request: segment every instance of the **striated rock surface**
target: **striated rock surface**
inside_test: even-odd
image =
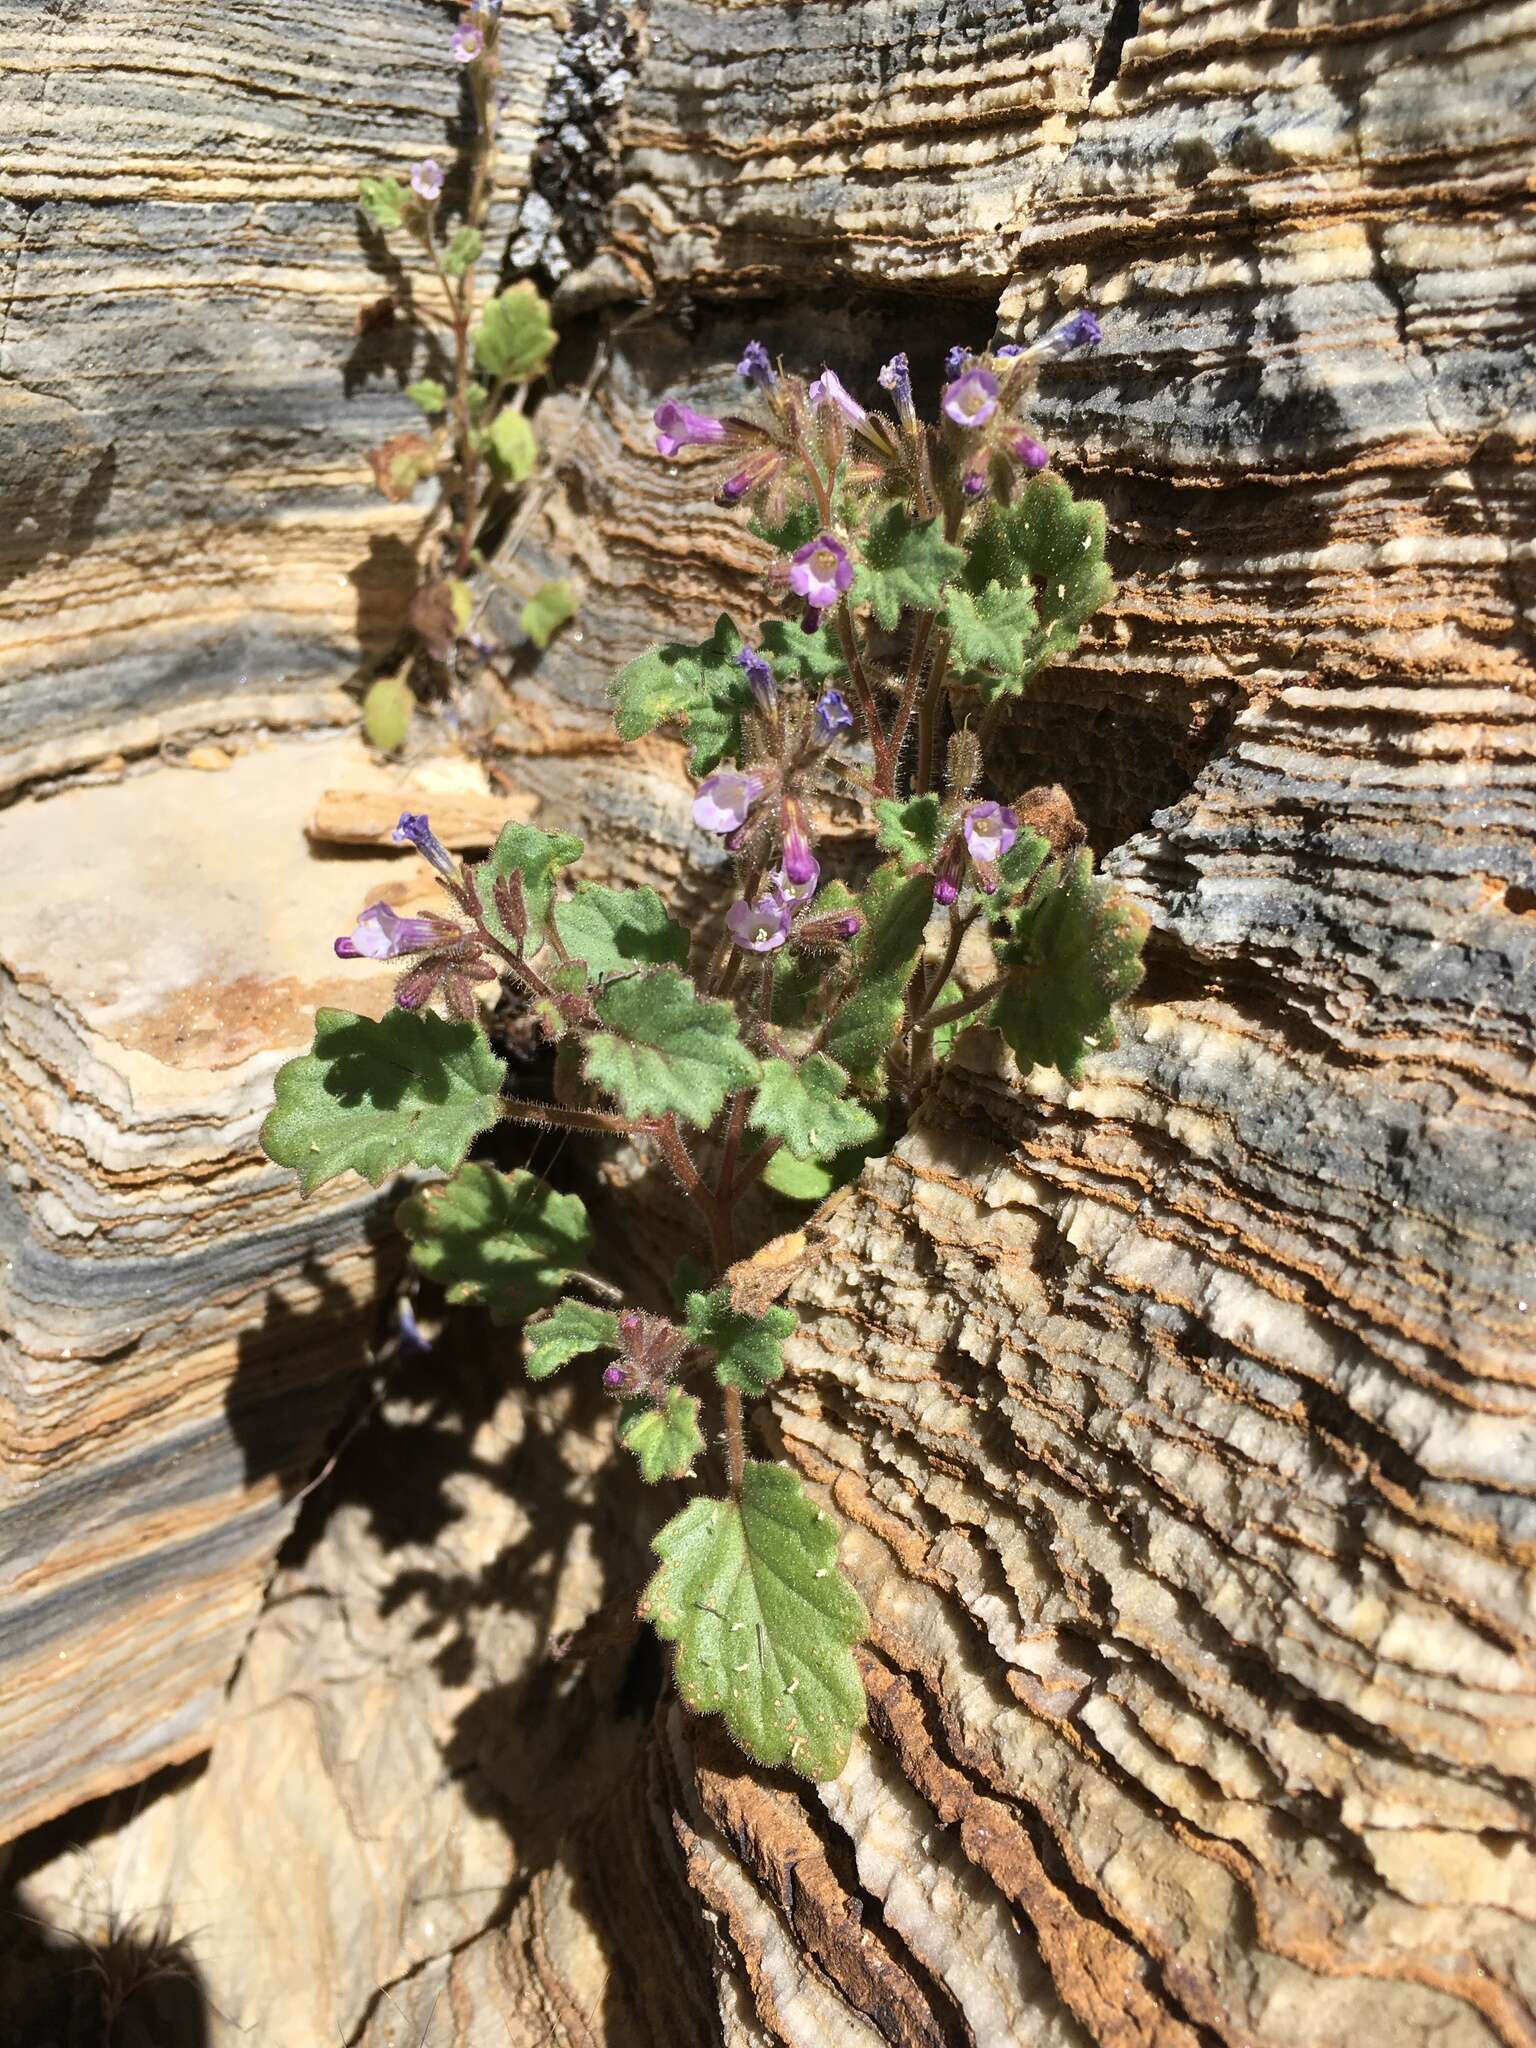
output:
[[[380,1783],[364,1803],[338,1745],[305,1762],[305,1809],[346,1816],[333,1828],[262,1816],[319,1933],[284,2042],[539,2042],[1124,2044],[1124,2048],[1520,2048],[1536,2039],[1536,1384],[1531,994],[1535,947],[1530,150],[1533,15],[1520,7],[1109,7],[654,5],[584,8],[527,38],[537,208],[519,224],[563,283],[570,334],[608,351],[594,394],[540,407],[557,481],[512,578],[574,568],[584,609],[502,718],[510,772],[593,837],[610,872],[653,879],[691,860],[677,750],[614,754],[602,725],[607,676],[650,637],[752,602],[759,551],[707,498],[697,465],[653,456],[646,417],[664,389],[726,402],[746,335],[861,382],[898,345],[930,386],[947,343],[1035,327],[1083,299],[1101,309],[1105,344],[1046,376],[1037,423],[1063,469],[1107,502],[1121,593],[1110,619],[1016,716],[1000,781],[1059,775],[1156,926],[1144,1001],[1078,1090],[968,1052],[928,1115],[827,1222],[832,1248],[795,1289],[804,1326],[767,1440],[826,1490],[872,1613],[869,1729],[842,1780],[819,1790],[752,1772],[635,1668],[621,1708],[599,1651],[568,1710],[607,1760],[585,1791],[533,1751],[543,1832],[500,1784],[504,1854],[444,1732],[444,1695],[402,1675],[393,1727],[454,1880],[503,1887],[428,1931],[399,1905],[434,1854]],[[492,1703],[551,1628],[594,1616],[644,1570],[640,1528],[620,1517],[554,1624],[542,1571],[507,1571],[469,1608],[467,1689]],[[147,1906],[265,1782],[253,1715],[228,1732],[205,1779],[148,1811],[161,1845],[113,1897]],[[377,1565],[357,1556],[323,1601],[380,1651],[340,1672],[332,1714],[411,1665]],[[240,1685],[296,1723],[309,1680],[270,1647],[274,1603]],[[263,1903],[239,1981],[274,1984],[294,1927]],[[60,1865],[37,1877],[39,1911],[84,1924]],[[423,1559],[422,1600],[461,1575],[451,1548]],[[653,316],[605,334],[602,301],[641,298]],[[464,1519],[507,1541],[490,1485]],[[364,1843],[382,1827],[401,1847],[386,1872]]]
[[[314,1465],[362,1366],[383,1283],[398,1261],[383,1196],[341,1183],[307,1204],[255,1144],[277,1066],[308,1044],[318,1004],[380,1012],[391,996],[388,971],[348,972],[329,945],[375,897],[425,908],[419,864],[397,850],[313,856],[303,824],[322,793],[340,783],[418,793],[444,783],[486,799],[480,774],[463,763],[413,776],[375,769],[350,735],[254,746],[238,758],[204,748],[205,769],[164,765],[0,811],[0,863],[13,882],[0,915],[0,1113],[10,1167],[0,1203],[6,1306],[0,1352],[0,1837],[201,1748],[253,1618],[299,1482]]]

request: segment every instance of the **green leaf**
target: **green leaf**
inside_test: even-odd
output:
[[[851,594],[855,606],[869,605],[880,624],[889,631],[897,625],[903,606],[938,611],[946,584],[965,566],[965,551],[944,539],[942,518],[914,522],[905,504],[895,503],[871,528],[862,547]]]
[[[701,1405],[699,1399],[673,1387],[660,1402],[642,1397],[625,1402],[618,1423],[618,1439],[637,1457],[645,1483],[686,1477],[705,1444],[697,1422]]]
[[[1050,858],[1051,849],[1048,840],[1023,827],[1013,847],[998,862],[999,886],[998,902],[1001,907],[1030,887],[1038,873]]]
[[[787,1765],[814,1780],[837,1777],[846,1763],[852,1736],[865,1720],[865,1695],[851,1648],[868,1630],[868,1617],[861,1600],[837,1567],[836,1525],[807,1498],[796,1476],[778,1464],[747,1463],[740,1500],[697,1499],[664,1526],[652,1544],[662,1562],[643,1594],[641,1609],[663,1639],[677,1645],[676,1678],[680,1694],[692,1711],[721,1713],[739,1745],[763,1766]]]
[[[392,175],[378,178],[365,178],[360,182],[358,204],[371,226],[383,233],[389,233],[401,227],[409,200],[408,192]]]
[[[692,746],[691,771],[697,777],[708,773],[728,756],[740,760],[742,744],[742,717],[752,702],[750,687],[735,658],[743,642],[728,614],[720,614],[710,641],[694,647],[674,642],[648,651],[622,669],[613,684],[616,727],[622,739],[636,740],[666,720],[676,718],[684,723]]]
[[[397,1225],[411,1244],[411,1261],[424,1276],[443,1286],[450,1304],[476,1303],[487,1308],[498,1325],[519,1321],[557,1296],[570,1272],[580,1265],[591,1249],[591,1226],[579,1197],[556,1193],[536,1176],[521,1169],[508,1174],[479,1162],[468,1162],[449,1182],[415,1192],[396,1211]]]
[[[1131,993],[1142,977],[1141,953],[1148,922],[1140,908],[1093,875],[1090,853],[1080,848],[1015,915],[1012,934],[996,947],[999,964],[1017,970],[994,1004],[990,1017],[1025,1071],[1033,1065],[1054,1065],[1071,1082],[1080,1079],[1084,1055],[1114,1043],[1113,1005]]]
[[[732,1092],[754,1084],[760,1071],[757,1060],[740,1041],[735,1013],[727,1003],[698,998],[690,980],[669,968],[609,983],[595,998],[600,1027],[589,1041],[583,1070],[588,1081],[609,1091],[630,1118],[661,1117],[674,1112],[700,1128],[707,1127]]]
[[[537,459],[537,444],[530,424],[521,413],[510,407],[505,407],[497,413],[484,433],[482,443],[500,480],[512,484],[522,483],[531,474]]]
[[[545,580],[523,606],[520,613],[521,628],[535,646],[542,650],[546,648],[558,628],[576,616],[578,605],[574,587],[567,579]]]
[[[376,1186],[406,1165],[451,1171],[460,1165],[475,1137],[497,1120],[504,1068],[479,1025],[451,1021],[433,1012],[391,1009],[380,1022],[331,1008],[316,1011],[313,1052],[284,1064],[275,1078],[276,1103],[262,1127],[261,1142],[270,1158],[297,1171],[306,1194],[346,1171],[355,1171]]]
[[[983,612],[994,602],[989,592],[1030,591],[1038,611],[1038,623],[1019,631],[1017,650],[1010,644],[1006,661],[996,661],[1000,673],[992,673],[988,656],[975,679],[989,698],[1020,691],[1045,663],[1075,645],[1085,621],[1113,595],[1114,584],[1104,561],[1105,516],[1101,505],[1075,502],[1069,487],[1057,477],[1036,477],[1007,505],[994,510],[972,537],[962,585]],[[996,629],[1000,621],[996,612],[976,625]],[[953,623],[967,630],[967,622],[957,615]]]
[[[519,383],[542,373],[558,338],[550,322],[548,306],[533,285],[525,279],[489,302],[472,334],[476,366],[490,377]]]
[[[760,516],[750,517],[749,524],[751,531],[766,541],[781,555],[791,555],[820,534],[822,526],[819,510],[813,498],[807,497],[785,509],[778,519],[766,519]]]
[[[813,1160],[801,1160],[785,1148],[781,1148],[768,1161],[760,1176],[765,1184],[788,1199],[811,1203],[820,1203],[840,1185],[836,1161],[824,1163]]]
[[[430,378],[423,378],[406,387],[405,396],[418,406],[424,413],[431,415],[444,411],[448,403],[448,393],[440,381]]]
[[[846,1149],[863,1144],[877,1135],[880,1127],[876,1118],[861,1103],[846,1097],[848,1077],[834,1061],[821,1054],[812,1054],[797,1066],[777,1058],[765,1063],[759,1088],[748,1117],[750,1127],[770,1137],[778,1137],[799,1160],[829,1160]]]
[[[903,870],[931,867],[936,859],[941,838],[941,804],[937,795],[929,794],[913,798],[904,804],[894,799],[880,799],[875,802],[874,811],[880,825],[877,843],[881,850],[895,855]]]
[[[799,622],[776,618],[764,623],[760,633],[761,646],[780,676],[795,679],[818,691],[826,683],[847,673],[843,653],[830,627],[824,624],[812,633],[805,632]]]
[[[992,581],[977,595],[958,585],[949,590],[940,622],[950,634],[956,666],[1016,673],[1024,665],[1025,649],[1039,621],[1033,594],[1026,587],[1011,591]]]
[[[905,991],[922,950],[924,933],[933,909],[932,884],[926,874],[903,879],[896,863],[887,863],[872,876],[861,905],[866,923],[855,945],[852,968],[854,992],[841,1006],[826,1031],[825,1050],[854,1076],[872,1078],[902,1023]]]
[[[735,1310],[729,1287],[721,1286],[710,1292],[690,1295],[686,1305],[686,1328],[690,1343],[716,1353],[716,1377],[720,1384],[738,1386],[750,1397],[758,1397],[783,1374],[782,1342],[799,1326],[793,1311],[773,1306],[755,1316]]]
[[[543,1381],[577,1356],[605,1350],[620,1350],[621,1341],[618,1315],[566,1297],[548,1313],[528,1323],[526,1331],[526,1370],[530,1379]]]
[[[593,977],[647,965],[687,967],[689,934],[669,919],[662,898],[648,886],[619,891],[602,885],[582,884],[572,896],[555,906],[555,927],[568,954],[584,961]]]
[[[406,737],[414,707],[414,695],[401,677],[387,676],[374,681],[364,696],[362,708],[364,733],[369,743],[380,751],[389,752],[399,747]]]
[[[443,256],[443,268],[450,277],[459,278],[479,259],[483,246],[483,236],[478,229],[468,226],[461,226],[454,233]]]
[[[488,930],[504,944],[516,946],[516,936],[506,927],[495,904],[494,889],[496,881],[515,871],[520,877],[528,925],[526,952],[531,958],[541,946],[550,909],[556,872],[581,858],[583,842],[567,834],[549,834],[529,824],[511,823],[504,827],[487,859],[473,866],[470,871]]]

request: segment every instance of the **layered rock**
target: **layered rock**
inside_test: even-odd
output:
[[[1104,346],[1046,374],[1036,423],[1065,471],[1108,504],[1120,596],[1108,621],[1017,714],[999,781],[1059,775],[1156,926],[1144,1000],[1079,1089],[967,1050],[937,1105],[827,1222],[834,1250],[795,1289],[804,1325],[766,1440],[826,1490],[872,1613],[869,1732],[835,1786],[766,1782],[663,1699],[653,1734],[558,1844],[512,1830],[520,1874],[477,1931],[461,1916],[439,1955],[401,1936],[383,1998],[363,2008],[353,1967],[334,2009],[361,2040],[1082,2043],[1518,2044],[1536,2039],[1532,1651],[1531,1039],[1533,734],[1528,232],[1520,199],[1531,144],[1529,18],[1516,8],[1051,10],[659,4],[578,10],[554,59],[539,156],[546,252],[572,311],[649,294],[652,320],[601,339],[609,362],[589,401],[554,397],[540,411],[558,482],[512,576],[575,568],[584,612],[502,718],[511,771],[629,878],[680,873],[689,855],[676,750],[614,755],[603,728],[606,677],[649,638],[752,605],[763,556],[707,499],[707,466],[651,455],[646,415],[665,389],[723,402],[749,332],[808,369],[831,355],[853,383],[903,345],[930,391],[946,344],[1035,328],[1085,297],[1102,311]],[[474,1628],[535,1657],[540,1592],[509,1579]],[[598,38],[615,87],[573,144],[569,84]],[[629,1531],[574,1604],[592,1613],[634,1563]],[[570,1777],[549,1773],[550,1809],[575,1816]]]

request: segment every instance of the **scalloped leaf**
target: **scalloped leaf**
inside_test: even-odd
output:
[[[689,1295],[686,1307],[686,1331],[691,1343],[716,1354],[715,1374],[721,1385],[735,1385],[752,1398],[760,1396],[784,1371],[782,1344],[799,1325],[793,1311],[772,1305],[757,1316],[735,1309],[729,1287],[722,1286],[710,1292]]]
[[[490,377],[519,383],[542,373],[558,338],[549,318],[549,308],[533,284],[524,279],[488,302],[472,334],[476,366]]]
[[[1084,1055],[1115,1043],[1113,1006],[1132,992],[1142,977],[1141,951],[1149,925],[1142,909],[1093,874],[1091,855],[1081,848],[1060,867],[1014,916],[1011,934],[996,945],[999,965],[1016,970],[991,1010],[991,1019],[1024,1071],[1034,1065],[1054,1065],[1070,1081],[1080,1080]]]
[[[546,1314],[529,1322],[525,1330],[526,1346],[525,1369],[530,1379],[543,1381],[579,1355],[622,1348],[618,1314],[567,1297]]]
[[[904,879],[896,863],[887,863],[871,877],[860,906],[867,921],[855,944],[853,959],[853,992],[842,1004],[826,1030],[825,1051],[857,1079],[873,1076],[902,1023],[905,990],[921,953],[926,925],[933,912],[932,885],[926,874]]]
[[[487,1308],[496,1324],[516,1323],[554,1299],[591,1250],[592,1232],[581,1198],[556,1192],[537,1176],[521,1169],[507,1174],[480,1162],[468,1162],[448,1182],[412,1193],[397,1209],[396,1222],[411,1245],[410,1257],[418,1271],[444,1288],[450,1304],[476,1303]]]
[[[581,858],[584,843],[569,834],[549,834],[534,825],[511,822],[503,828],[491,853],[469,870],[488,930],[505,945],[516,945],[515,935],[509,931],[495,905],[494,892],[497,881],[515,871],[520,877],[527,920],[526,952],[531,958],[541,947],[553,897],[555,873]]]
[[[690,935],[670,919],[660,896],[647,886],[618,890],[596,884],[581,884],[572,896],[558,903],[554,912],[555,929],[570,956],[584,960],[592,977],[643,966],[687,966]]]
[[[644,1482],[651,1483],[685,1478],[705,1446],[698,1422],[700,1399],[674,1387],[660,1401],[642,1397],[624,1403],[617,1430],[620,1442],[637,1457]]]
[[[600,1028],[589,1039],[584,1065],[586,1079],[609,1092],[632,1118],[661,1117],[674,1112],[700,1128],[708,1127],[730,1093],[755,1083],[761,1073],[757,1059],[740,1041],[737,1017],[728,1003],[698,998],[691,981],[669,968],[609,983],[597,996],[595,1006]]]
[[[1036,477],[1008,505],[997,507],[973,534],[961,585],[984,614],[1002,602],[989,592],[1030,591],[1038,611],[1038,624],[1020,634],[1016,655],[1010,643],[1006,662],[982,663],[971,677],[988,698],[1019,692],[1046,663],[1075,645],[1085,622],[1113,596],[1114,584],[1104,560],[1105,516],[1102,505],[1075,500],[1069,487],[1057,477]],[[999,626],[1000,610],[972,621],[976,631]],[[958,614],[945,622],[965,633],[968,622]]]
[[[612,686],[616,728],[623,740],[636,740],[671,718],[683,722],[691,745],[690,769],[696,778],[708,773],[727,757],[740,761],[742,746],[742,718],[753,702],[749,683],[735,658],[743,642],[729,614],[721,613],[709,641],[694,647],[674,642],[649,650],[621,669]]]
[[[924,794],[904,802],[894,799],[878,799],[873,806],[879,825],[877,843],[880,849],[895,856],[902,869],[909,872],[918,868],[930,868],[936,859],[942,835],[942,808],[938,795]]]
[[[863,1104],[847,1096],[848,1074],[824,1054],[812,1054],[797,1065],[781,1059],[768,1060],[748,1117],[749,1126],[769,1137],[778,1137],[799,1161],[830,1160],[845,1150],[864,1145],[879,1134],[880,1122]]]
[[[547,647],[557,630],[577,615],[578,601],[574,587],[568,579],[551,579],[543,582],[521,608],[519,622],[524,632],[540,651]]]
[[[965,551],[944,538],[942,517],[916,522],[904,503],[895,503],[871,526],[863,543],[850,596],[855,606],[868,605],[883,628],[894,629],[904,607],[937,611],[942,604],[945,585],[961,571],[966,561]]]
[[[846,663],[841,648],[829,626],[825,624],[808,634],[797,621],[775,618],[763,624],[760,635],[762,649],[780,675],[794,678],[817,690],[830,681],[847,675]]]
[[[345,1172],[354,1171],[375,1186],[408,1165],[451,1172],[462,1163],[474,1138],[496,1121],[505,1070],[479,1024],[454,1022],[431,1011],[392,1009],[379,1021],[335,1009],[317,1010],[313,1051],[280,1067],[275,1082],[276,1104],[263,1123],[260,1143],[273,1161],[296,1170],[305,1194]]]
[[[402,226],[409,197],[407,190],[392,175],[361,179],[357,204],[371,225],[380,232],[389,234]]]
[[[782,1466],[753,1461],[746,1465],[741,1499],[696,1499],[658,1533],[652,1545],[662,1563],[645,1590],[640,1611],[676,1650],[676,1680],[681,1697],[694,1712],[720,1712],[738,1745],[765,1767],[785,1764],[811,1779],[835,1778],[845,1766],[853,1734],[865,1722],[865,1699],[853,1648],[869,1628],[864,1604],[837,1566],[837,1525],[808,1499],[796,1476]]]
[[[498,411],[480,438],[480,444],[489,457],[493,469],[499,481],[514,485],[525,481],[534,469],[537,459],[537,443],[531,425],[521,413],[509,406]]]

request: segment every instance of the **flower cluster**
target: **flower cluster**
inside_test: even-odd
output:
[[[736,366],[747,393],[741,412],[717,416],[669,396],[654,411],[660,455],[699,450],[722,470],[718,499],[745,506],[771,558],[756,630],[745,636],[727,613],[702,645],[670,640],[629,662],[612,686],[621,739],[676,727],[689,748],[691,821],[711,871],[730,873],[707,916],[674,917],[656,889],[572,883],[582,844],[568,834],[512,822],[482,859],[458,859],[419,812],[403,812],[393,837],[425,860],[446,900],[443,914],[407,914],[369,902],[334,949],[346,961],[400,963],[393,1010],[380,1022],[321,1012],[314,1053],[284,1069],[263,1142],[311,1186],[352,1166],[376,1179],[409,1164],[450,1173],[400,1208],[417,1273],[525,1331],[527,1373],[537,1381],[584,1358],[618,1405],[615,1432],[646,1480],[681,1480],[711,1457],[699,1415],[716,1398],[724,1456],[706,1512],[696,1501],[655,1537],[662,1565],[641,1607],[677,1651],[679,1684],[693,1705],[719,1710],[754,1757],[826,1777],[840,1769],[861,1710],[853,1646],[865,1623],[859,1598],[836,1571],[836,1533],[780,1465],[752,1457],[748,1405],[782,1375],[795,1316],[764,1293],[766,1267],[748,1258],[766,1190],[783,1202],[815,1201],[847,1182],[934,1089],[962,1032],[990,1028],[1024,1069],[1050,1063],[1070,1078],[1113,1036],[1116,1007],[1136,985],[1144,921],[1094,870],[1066,790],[1000,788],[993,736],[1044,664],[1067,655],[1110,592],[1101,509],[1075,499],[1026,417],[1041,367],[1100,338],[1097,319],[1080,311],[1032,342],[952,351],[927,421],[904,352],[878,370],[879,406],[828,365],[806,380],[751,340]],[[592,1302],[591,1227],[579,1198],[467,1156],[475,1135],[499,1119],[626,1139],[672,1178],[697,1227],[698,1249],[667,1291],[616,1311]],[[548,1097],[514,1096],[483,1014],[500,985],[552,1055]],[[797,1596],[764,1606],[743,1563],[762,1529],[779,1532],[768,1570]],[[495,37],[495,9],[478,6],[460,24],[454,53],[478,66]],[[824,1710],[804,1721],[778,1672],[812,1671]],[[442,190],[426,163],[412,187],[427,208]]]

